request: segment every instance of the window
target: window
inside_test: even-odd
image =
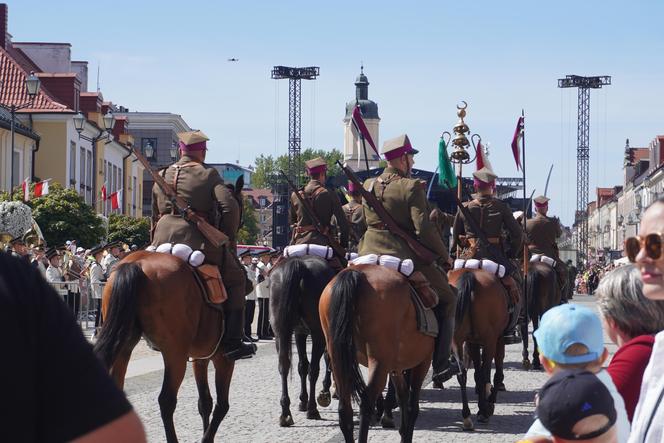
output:
[[[92,175],[93,163],[94,159],[92,157],[92,152],[86,150],[86,175],[85,173],[86,181],[85,180],[86,188],[86,202],[92,205],[93,201],[92,180],[93,179]]]
[[[77,181],[76,170],[76,164],[77,166],[76,157],[76,142],[70,140],[69,159],[69,186],[74,189]]]
[[[86,182],[86,151],[84,147],[80,147],[79,157],[79,168],[80,172],[79,183],[79,193],[88,204],[86,194],[85,184]]]
[[[267,198],[263,196],[259,197],[259,205],[260,207],[264,207],[267,206]]]
[[[132,215],[134,216],[138,215],[136,213],[136,195],[137,187],[136,189],[137,183],[137,178],[133,176],[132,181],[132,194],[131,198],[132,206]]]
[[[22,174],[21,173],[21,153],[15,150],[13,153],[12,165],[13,173],[13,180],[12,187],[16,187],[21,181]]]

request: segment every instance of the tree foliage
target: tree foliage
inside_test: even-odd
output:
[[[105,235],[104,222],[74,189],[63,188],[58,182],[49,182],[49,194],[37,198],[33,198],[26,204],[32,208],[32,215],[40,228],[48,245],[53,246],[63,245],[68,240],[76,240],[79,246],[90,247],[99,243]],[[23,196],[22,191],[19,187],[14,190],[13,200],[20,201]],[[0,200],[9,200],[8,192],[0,194]],[[34,195],[34,182],[31,186],[31,195]]]
[[[147,218],[136,218],[119,214],[111,214],[109,218],[109,223],[108,242],[120,241],[130,245],[134,244],[140,247],[148,244],[150,240],[150,220]]]
[[[270,155],[266,156],[262,154],[255,161],[255,170],[252,176],[252,184],[254,188],[272,188],[278,179],[278,171],[282,170],[287,173],[288,171],[288,154],[280,155],[276,159]],[[301,152],[300,159],[300,166],[297,172],[300,177],[300,182],[303,182],[306,174],[304,162],[320,156],[326,160],[328,167],[328,177],[339,175],[341,172],[340,168],[336,165],[336,160],[343,160],[343,153],[335,148],[330,151],[308,148]]]
[[[254,209],[250,199],[245,195],[243,198],[243,225],[237,234],[237,243],[240,244],[255,245],[260,231],[255,209]]]

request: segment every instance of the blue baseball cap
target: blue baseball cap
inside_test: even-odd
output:
[[[540,352],[547,358],[557,363],[568,364],[588,363],[599,359],[604,352],[604,344],[603,331],[600,319],[591,309],[575,304],[563,304],[550,309],[542,316],[539,327],[533,334],[536,340]],[[582,344],[589,350],[585,355],[566,355],[565,351],[573,344]]]

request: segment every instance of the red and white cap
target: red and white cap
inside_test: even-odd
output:
[[[399,157],[404,154],[417,154],[419,151],[413,148],[407,135],[403,134],[399,136],[388,140],[384,142],[382,149],[382,153],[387,161],[391,160]]]

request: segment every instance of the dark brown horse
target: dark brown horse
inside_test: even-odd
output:
[[[526,294],[528,317],[532,322],[533,326],[533,333],[538,327],[541,316],[549,309],[559,304],[561,299],[561,290],[557,280],[557,275],[555,269],[543,262],[528,263]],[[531,363],[528,357],[528,325],[524,322],[521,326],[521,333],[523,341],[523,346],[522,355],[523,359],[522,364],[525,369],[530,369]],[[534,369],[541,370],[541,365],[539,359],[539,354],[535,338],[533,335],[533,342],[534,344],[532,366]]]
[[[452,270],[448,275],[450,284],[458,289],[458,297],[454,338],[454,348],[462,371],[457,377],[461,390],[463,406],[462,413],[464,430],[473,430],[466,390],[467,370],[472,359],[479,405],[478,421],[485,423],[493,413],[498,391],[496,387],[491,386],[491,366],[495,357],[497,370],[494,385],[502,384],[502,361],[504,357],[504,346],[502,335],[508,323],[508,311],[506,290],[495,275],[484,270],[466,269]]]
[[[419,411],[419,397],[422,384],[431,363],[435,339],[418,332],[415,308],[411,300],[411,289],[405,277],[393,270],[374,265],[361,265],[342,271],[327,285],[321,297],[319,309],[339,398],[339,423],[346,442],[353,442],[353,416],[351,397],[360,402],[360,427],[359,442],[366,442],[376,400],[385,386],[388,374],[395,385],[401,411],[401,422],[400,431],[402,441],[410,443]],[[358,366],[358,357],[361,364],[368,367],[368,384],[364,380]],[[403,375],[408,368],[408,376]]]
[[[270,308],[271,314],[270,323],[275,333],[277,350],[279,358],[278,367],[282,382],[282,386],[280,426],[290,426],[294,424],[290,408],[287,379],[291,368],[292,337],[294,333],[299,358],[298,367],[301,383],[299,410],[306,411],[308,419],[321,419],[316,406],[315,391],[320,369],[320,360],[325,351],[325,341],[319,315],[319,301],[322,291],[335,274],[335,270],[324,259],[314,256],[288,257],[270,272]],[[331,401],[330,392],[330,375],[327,370],[319,400],[320,406],[328,406]],[[306,339],[309,334],[312,339],[311,361],[307,360]],[[310,382],[309,393],[306,384],[307,374]]]

